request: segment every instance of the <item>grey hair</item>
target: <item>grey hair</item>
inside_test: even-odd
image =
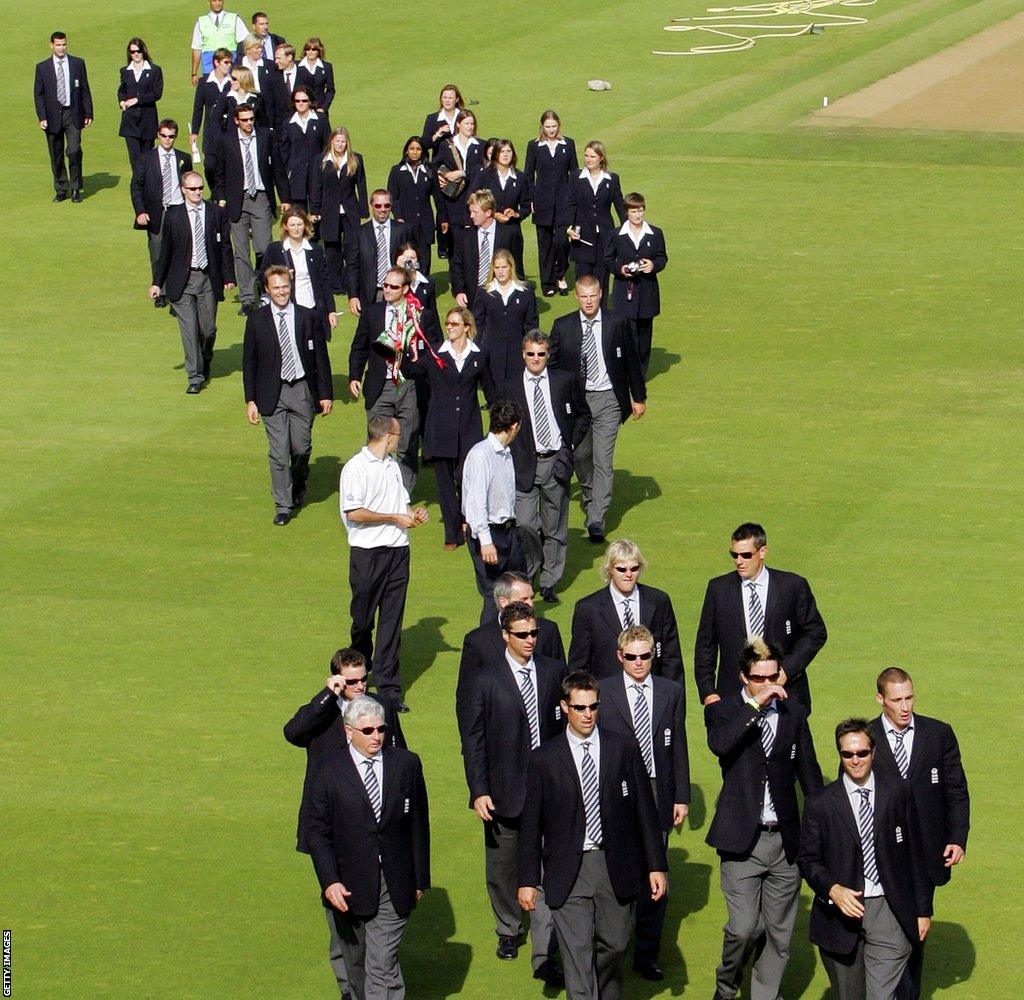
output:
[[[347,702],[344,707],[343,716],[346,725],[356,728],[355,723],[362,718],[374,719],[384,721],[384,708],[375,698],[365,695],[361,695]]]

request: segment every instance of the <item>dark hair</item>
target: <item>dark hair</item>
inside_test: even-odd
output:
[[[372,442],[382,440],[386,435],[391,434],[393,425],[398,421],[396,417],[384,415],[378,415],[368,419],[367,430],[368,441]]]
[[[737,527],[731,536],[731,540],[736,542],[745,540],[749,538],[753,540],[757,549],[764,547],[767,543],[765,529],[759,524],[751,522],[745,522]]]
[[[642,194],[635,192],[631,192],[626,194],[623,200],[625,209],[641,207],[646,208],[646,202]]]
[[[300,94],[305,94],[309,101],[311,111],[314,100],[314,96],[311,89],[306,84],[301,84],[294,87],[291,96],[291,101],[294,106],[295,95]]]
[[[345,647],[336,651],[333,655],[330,662],[330,670],[332,675],[339,675],[343,668],[357,666],[366,666],[366,659],[364,654],[350,647]]]
[[[413,142],[417,143],[421,149],[421,155],[420,166],[426,166],[424,159],[426,154],[426,150],[424,142],[421,136],[417,135],[412,135],[404,143],[401,160],[402,163],[407,162],[408,151],[410,146]]]
[[[130,63],[131,59],[130,49],[133,45],[140,49],[144,60],[149,61],[150,59],[147,46],[141,38],[134,37],[129,39],[126,48],[126,58]]]
[[[515,425],[520,423],[522,419],[521,411],[516,401],[506,398],[499,398],[491,405],[489,428],[491,433],[498,433],[509,430]]]
[[[158,127],[158,132],[166,128],[173,128],[176,134],[180,131],[178,124],[175,120],[167,118],[160,121]]]
[[[258,18],[266,18],[269,22],[269,16],[265,12],[261,11],[257,11],[252,14],[250,23],[254,24]]]
[[[512,161],[510,165],[513,170],[517,164],[517,154],[514,145],[511,140],[505,138],[496,140],[493,163],[497,166],[497,155],[506,148],[512,149]]]
[[[407,251],[411,250],[416,256],[417,260],[419,259],[419,253],[418,249],[414,243],[410,241],[406,241],[399,246],[394,257],[395,262],[403,256]],[[396,262],[395,266],[399,266]],[[411,277],[409,282],[411,285]]]
[[[499,145],[500,141],[497,137],[490,137],[485,141],[483,153],[485,161],[490,164],[494,162],[493,157],[496,152]]]
[[[875,741],[870,729],[870,725],[867,719],[861,718],[847,718],[839,723],[835,729],[835,742],[837,750],[840,748],[840,741],[842,737],[851,734],[863,734],[867,739],[872,750],[875,746]]]
[[[572,671],[565,676],[561,684],[562,698],[567,701],[572,691],[599,692],[599,686],[593,675],[586,671]]]
[[[530,620],[536,620],[537,615],[535,609],[525,602],[519,601],[512,601],[502,609],[499,616],[500,626],[503,632],[510,632],[510,626],[517,621]]]
[[[62,31],[54,31],[50,37],[50,42],[52,43],[57,40],[61,39],[66,40],[68,35]]]
[[[781,669],[783,665],[783,658],[782,651],[774,642],[758,636],[752,638],[744,644],[739,655],[739,669],[745,676],[749,676],[748,669],[754,663],[765,661],[775,661]]]
[[[522,346],[524,349],[531,344],[541,344],[546,346],[550,344],[550,338],[548,334],[540,329],[531,329],[526,332],[522,339]]]
[[[878,676],[876,683],[876,687],[879,694],[885,695],[885,687],[889,684],[894,684],[913,683],[910,674],[898,667],[889,667],[882,671]]]
[[[456,107],[461,110],[464,106],[464,99],[458,86],[453,83],[450,83],[443,86],[439,92],[439,109],[441,106],[441,98],[444,92],[450,90],[454,92],[456,96]]]

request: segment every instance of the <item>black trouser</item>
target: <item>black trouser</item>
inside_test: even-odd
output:
[[[508,571],[526,572],[526,563],[517,528],[513,521],[503,526],[491,525],[491,541],[497,551],[497,561],[494,565],[485,563],[482,559],[479,540],[471,536],[467,540],[475,572],[477,588],[483,599],[483,605],[480,621],[481,626],[493,621],[496,609],[493,602],[493,591],[494,583],[499,576]]]
[[[537,224],[536,229],[538,246],[539,278],[543,291],[553,290],[559,281],[565,277],[568,266],[568,239],[564,227],[552,225],[548,226]]]
[[[444,528],[444,544],[461,544],[465,541],[462,530],[463,518],[461,504],[461,490],[462,472],[465,459],[465,454],[456,459],[450,458],[440,458],[432,460],[436,479],[438,499]]]
[[[61,114],[60,130],[54,134],[47,130],[45,134],[49,152],[55,190],[59,194],[68,194],[68,175],[70,171],[70,187],[72,191],[80,191],[83,185],[82,168],[81,129],[74,121],[70,108],[63,108]],[[67,161],[65,166],[65,154]]]
[[[642,371],[646,378],[651,351],[653,328],[653,318],[637,318],[634,322],[636,331],[638,350]]]
[[[136,137],[128,136],[124,137],[128,155],[130,167],[134,170],[135,165],[139,158],[148,150],[153,148],[154,143],[152,139],[148,140]]]
[[[635,929],[634,962],[657,962],[668,901],[668,892],[657,901],[652,901],[649,892],[641,891],[638,895],[635,912]],[[652,794],[657,802],[656,779],[651,779]],[[664,832],[662,836],[667,848],[668,833]]]
[[[507,232],[509,239],[509,248],[514,260],[517,275],[521,278],[525,275],[524,254],[524,243],[520,220],[514,220],[507,224]]]
[[[349,581],[352,593],[350,609],[352,647],[366,656],[368,670],[372,669],[379,694],[401,700],[402,692],[399,670],[401,634],[409,575],[409,546],[392,547],[382,546],[373,548],[350,547]],[[376,642],[374,647],[373,636],[376,617]]]

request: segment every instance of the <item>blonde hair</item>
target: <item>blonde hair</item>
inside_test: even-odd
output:
[[[631,561],[639,564],[641,573],[646,567],[646,562],[638,546],[632,541],[628,539],[620,539],[613,542],[608,546],[600,570],[601,574],[605,581],[610,581],[612,575],[611,571],[614,564],[621,561]]]
[[[348,129],[342,125],[333,129],[328,137],[322,163],[331,162],[337,170],[341,159],[335,154],[333,146],[334,138],[339,135],[344,135],[346,140],[347,154],[346,172],[348,176],[354,176],[360,167],[360,157],[352,150],[350,136]]]
[[[521,290],[525,289],[526,285],[521,279],[516,270],[515,262],[512,253],[506,249],[499,249],[493,254],[486,285],[489,285],[496,280],[495,271],[495,265],[500,259],[506,261],[512,270],[512,283],[517,289]]]
[[[468,308],[462,307],[453,307],[446,312],[445,317],[446,322],[454,314],[458,314],[465,325],[468,338],[472,341],[476,338],[477,332],[475,320],[473,314]]]
[[[251,94],[255,95],[257,92],[255,88],[253,74],[248,68],[240,66],[234,66],[231,72],[232,77],[238,82],[240,91],[245,94]]]

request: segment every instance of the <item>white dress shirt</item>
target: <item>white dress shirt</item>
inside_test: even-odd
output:
[[[259,168],[260,160],[256,130],[254,129],[248,138],[239,130],[237,131],[239,147],[243,169],[242,180],[243,186],[245,182],[245,173],[244,169],[246,148],[250,148],[251,152],[255,182],[257,192],[266,191]]]
[[[520,664],[513,657],[506,647],[505,655],[506,661],[512,672],[513,678],[517,688],[521,690],[520,678],[520,673],[523,669],[530,671],[530,678],[533,689],[535,702],[538,706],[538,726],[541,721],[539,715],[539,703],[537,683],[537,674],[535,664],[532,656],[526,664]]]
[[[858,842],[859,840],[859,815],[861,800],[859,789],[866,788],[870,792],[869,801],[873,811],[877,808],[875,793],[875,775],[871,772],[863,786],[859,786],[850,779],[848,775],[844,773],[843,782],[850,806],[853,812],[854,824],[858,831]],[[864,880],[863,899],[884,896],[884,889],[880,882],[872,882],[865,876]],[[877,868],[877,854],[876,856],[876,870]]]
[[[779,716],[776,700],[772,699],[763,709],[756,700],[751,698],[744,686],[742,693],[744,700],[764,717],[772,733],[773,746],[777,735]],[[766,777],[764,785],[760,823],[773,824],[778,822],[778,817],[771,794],[769,784]],[[758,739],[761,740],[760,723],[758,723]]]
[[[137,83],[141,78],[142,73],[152,68],[147,60],[143,60],[137,65],[133,60],[128,63],[127,67],[133,74]]]
[[[754,584],[760,600],[762,611],[766,613],[769,583],[769,572],[767,566],[762,566],[762,570],[753,582],[742,578],[742,602],[746,634],[751,635],[750,612],[749,608],[750,594],[750,583]]]
[[[575,734],[568,726],[566,732],[568,743],[574,762],[580,784],[581,800],[583,800],[582,762],[584,753],[583,743],[587,741],[590,745],[590,755],[594,763],[600,781],[600,744],[599,729],[596,724],[590,736],[585,741]],[[588,836],[585,825],[583,848],[584,852],[592,850],[600,846],[592,841]]]
[[[551,399],[550,381],[546,367],[537,377],[524,368],[523,379],[524,390],[530,417],[535,449],[539,452],[544,451],[558,451],[563,444],[560,432],[555,416]],[[538,437],[538,421],[534,406],[534,387],[536,378],[540,378],[540,387],[543,399],[543,403],[548,417],[549,433],[549,440],[543,450]]]
[[[515,503],[515,472],[510,448],[502,445],[494,434],[490,433],[485,440],[475,444],[466,457],[463,473],[463,512],[472,534],[482,546],[492,544],[490,525],[504,523],[514,517]]]
[[[908,768],[912,757],[912,749],[913,745],[915,720],[912,714],[907,726],[901,731],[896,729],[883,713],[882,718],[884,731],[890,747],[895,755],[896,740],[894,735],[898,732],[902,732],[902,744],[907,756]]]
[[[594,325],[593,330],[597,345],[597,372],[591,372],[588,365],[587,370],[586,391],[612,391],[612,385],[607,369],[602,341],[603,331],[603,310],[599,310],[594,317]],[[579,315],[584,337],[581,341],[581,361],[587,359],[585,347],[586,343],[586,325],[588,321],[587,317],[580,310]]]
[[[556,155],[558,147],[566,145],[566,140],[563,138],[557,138],[555,139],[544,139],[540,140],[540,143],[546,146],[552,158]]]
[[[308,124],[318,119],[317,113],[311,110],[304,116],[297,112],[289,119],[290,123],[298,124],[304,134],[306,133]]]
[[[290,300],[283,309],[271,302],[271,309],[275,332],[280,328],[280,316],[284,315],[289,337],[289,342],[293,348],[292,357],[295,367],[295,380],[305,377],[305,373],[300,354],[296,345],[294,304]],[[284,354],[282,350],[282,376],[284,368]]]
[[[499,165],[495,170],[497,178],[502,190],[504,190],[510,180],[514,181],[518,178],[513,168],[503,173],[502,169]]]
[[[604,171],[599,171],[596,177],[590,173],[588,169],[584,168],[580,173],[579,177],[588,181],[595,195],[603,180],[610,180],[610,175]]]
[[[380,751],[372,757],[367,757],[355,748],[353,744],[349,739],[349,749],[351,757],[356,766],[358,774],[365,787],[367,770],[365,766],[366,761],[373,761],[373,771],[377,780],[381,796],[381,806],[383,811],[384,792],[383,775],[383,755]]]
[[[655,733],[654,732],[654,706],[653,702],[654,688],[651,673],[642,681],[637,681],[623,670],[622,675],[633,728],[635,734],[637,724],[635,706],[637,694],[634,686],[639,685],[643,690],[643,694],[647,704],[648,716],[651,724],[652,744],[652,756],[650,777],[656,777],[656,765],[653,754]]]
[[[199,214],[202,218],[202,225],[205,243],[205,238],[206,230],[210,223],[209,213],[207,213],[205,202],[200,202],[199,206],[193,209],[190,205],[186,207],[188,224],[192,235],[192,255],[190,265],[190,269],[198,269],[199,265],[198,250],[197,244],[195,239],[196,225],[195,215]]]
[[[298,249],[287,239],[284,247],[290,252],[292,260],[294,277],[294,291],[295,301],[300,305],[311,309],[315,307],[315,296],[311,276],[307,264],[307,252],[311,250],[311,244],[304,238],[301,245]]]
[[[438,348],[438,354],[447,354],[452,360],[458,372],[461,373],[466,361],[472,353],[480,351],[480,348],[471,340],[467,339],[465,347],[461,354],[456,353],[450,340],[445,340],[443,344]]]
[[[244,56],[241,62],[242,66],[251,72],[253,79],[253,86],[257,93],[261,93],[260,80],[259,68],[265,65],[263,58],[258,59],[254,61],[250,60],[248,56]]]
[[[62,107],[70,107],[71,100],[72,96],[70,74],[69,61],[67,56],[61,59],[54,55],[52,59],[56,75],[63,75],[65,83],[65,91],[68,103]]]
[[[374,512],[391,514],[408,512],[410,503],[409,495],[403,483],[400,468],[391,455],[379,460],[365,445],[342,469],[339,488],[341,515],[347,531],[349,545],[354,548],[400,547],[409,545],[407,530],[392,524],[367,524],[350,521],[346,516],[347,512],[361,508]]]
[[[502,299],[503,304],[507,306],[509,300],[516,291],[523,290],[523,286],[514,281],[509,282],[506,286],[502,287],[495,278],[487,286],[487,292],[497,292]],[[493,260],[493,245],[492,248],[491,246]]]
[[[609,590],[623,630],[626,626],[624,605],[629,604],[635,626],[641,624],[640,611],[640,598],[639,585],[635,586],[631,593],[627,595],[619,591],[613,583],[609,583]]]
[[[489,254],[492,261],[495,251],[496,221],[492,219],[491,223],[485,227],[478,227],[477,231],[478,251],[478,262],[481,258],[481,252],[485,233],[488,240]]]
[[[634,232],[628,221],[622,225],[618,232],[619,235],[628,235],[635,247],[638,251],[644,236],[653,235],[653,231],[649,224],[644,220],[638,232]]]

